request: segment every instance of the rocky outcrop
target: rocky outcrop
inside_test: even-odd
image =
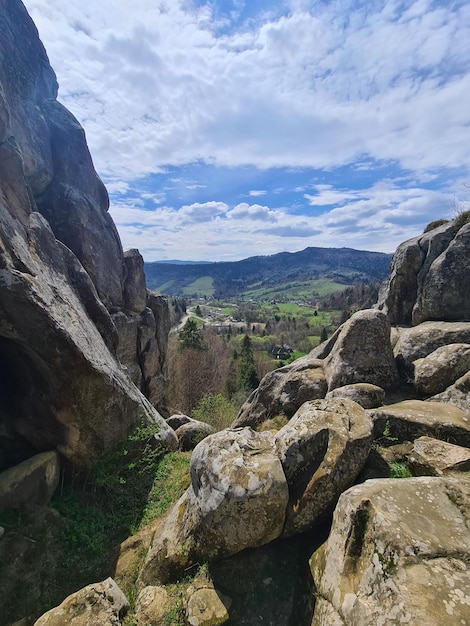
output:
[[[378,307],[386,313],[392,324],[406,325],[411,324],[416,325],[429,320],[461,321],[470,319],[470,278],[467,270],[470,258],[470,225],[466,224],[457,230],[454,222],[449,222],[439,227],[403,243],[397,248],[392,263],[390,276],[379,297]]]
[[[469,509],[464,505],[470,499],[470,482],[427,477],[404,480],[370,480],[345,492],[340,499],[334,515],[332,528],[327,543],[312,556],[311,567],[316,589],[317,599],[312,626],[352,626],[358,624],[380,624],[384,626],[400,624],[426,624],[433,626],[464,623],[469,616],[470,598],[468,594],[470,575],[467,564],[470,556]]]
[[[88,465],[140,418],[159,423],[162,442],[174,447],[176,439],[142,391],[156,404],[161,398],[165,375],[165,342],[152,309],[148,307],[141,261],[135,251],[124,256],[118,235],[108,211],[108,195],[93,167],[83,130],[73,117],[57,100],[57,83],[36,29],[19,0],[6,0],[0,13],[0,367],[0,446],[1,470],[46,450],[57,450],[75,466]],[[125,317],[141,316],[136,326],[133,365],[139,364],[131,373],[138,384],[138,390],[126,374],[116,356],[116,349],[127,354],[128,346],[118,347],[120,335],[110,315],[120,311]]]
[[[355,383],[336,388],[326,394],[325,398],[346,398],[355,402],[366,409],[377,408],[383,404],[385,397],[385,392],[383,388],[369,383]]]
[[[102,582],[90,585],[69,596],[57,607],[44,614],[35,622],[33,626],[121,626],[123,618],[129,607],[129,602],[112,578],[108,578]]]
[[[418,393],[429,396],[438,394],[446,389],[453,384],[463,375],[470,371],[470,344],[448,344],[437,349],[426,357],[413,361],[413,377],[414,385]]]

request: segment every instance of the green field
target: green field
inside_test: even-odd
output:
[[[204,276],[199,278],[182,289],[184,295],[189,296],[197,295],[197,297],[212,296],[214,293],[213,281],[212,277],[208,276]]]
[[[243,292],[244,297],[256,300],[285,299],[302,299],[311,300],[316,298],[320,298],[331,293],[345,289],[348,285],[337,282],[327,278],[320,278],[307,281],[295,281],[274,286],[264,286],[259,283],[253,285]]]

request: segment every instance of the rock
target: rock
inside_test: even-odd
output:
[[[446,404],[434,402],[427,402],[416,400],[408,400],[368,411],[374,422],[374,438],[380,438],[387,427],[389,441],[413,441],[419,437],[424,436],[432,437],[470,448],[470,418],[461,410],[456,407]]]
[[[412,471],[413,475],[418,475],[440,476],[457,471],[470,471],[470,449],[454,445],[428,437],[420,437],[414,441],[413,448],[407,456],[407,463]]]
[[[407,241],[399,245],[393,257],[389,278],[380,293],[377,307],[387,315],[392,325],[408,325],[435,318],[423,318],[421,311],[423,300],[422,290],[427,275],[434,263],[445,251],[451,242],[455,234],[454,224],[450,222]],[[445,299],[446,289],[435,289],[435,296],[443,301],[442,310],[447,312],[450,308]],[[446,315],[440,318],[449,320],[458,319],[451,314],[450,318]],[[457,293],[461,294],[460,288]]]
[[[387,479],[370,480],[345,492],[340,498],[334,514],[332,528],[327,543],[311,557],[311,568],[316,588],[316,595],[323,600],[316,605],[312,626],[379,624],[383,626],[401,624],[425,624],[429,626],[465,623],[470,613],[470,574],[467,564],[470,554],[469,511],[470,483],[450,479],[425,477],[401,480]]]
[[[412,322],[415,325],[427,320],[441,320],[456,321],[465,320],[470,321],[470,276],[468,270],[470,263],[470,224],[466,224],[460,228],[446,249],[433,261],[428,270],[420,279],[420,286],[416,303],[413,309]]]
[[[179,426],[175,432],[179,442],[179,449],[182,451],[187,451],[191,450],[203,439],[214,432],[214,428],[210,425],[204,422],[192,419],[191,418],[188,422]]]
[[[323,398],[327,391],[327,385],[322,367],[322,361],[307,356],[297,360],[292,364],[275,370],[267,374],[262,380],[259,386],[250,396],[241,408],[233,427],[251,426],[255,428],[267,420],[281,414],[290,418],[305,401]]]
[[[336,388],[326,394],[325,399],[336,398],[347,398],[355,402],[366,409],[379,407],[383,404],[385,396],[385,392],[383,388],[367,383],[356,383]]]
[[[368,415],[358,404],[347,399],[315,400],[304,404],[287,424],[275,436],[276,445],[289,488],[289,501],[283,535],[287,536],[307,530],[333,509],[342,491],[351,485],[367,459],[372,441],[372,422]]]
[[[443,391],[454,383],[463,375],[470,371],[470,344],[448,344],[437,349],[425,358],[415,360],[412,364],[413,370],[414,385],[418,393],[425,395],[435,395]]]
[[[428,399],[432,401],[448,403],[457,407],[464,411],[470,418],[470,372],[468,372],[443,392]]]
[[[418,359],[426,357],[432,353],[436,349],[449,344],[461,343],[470,344],[470,322],[458,322],[428,321],[420,324],[412,328],[404,328],[400,329],[400,337],[394,348],[394,355],[396,359],[402,375],[411,383],[413,379],[413,372],[412,363]]]
[[[191,563],[201,562],[234,554],[247,548],[262,545],[278,537],[283,529],[288,496],[288,487],[279,459],[275,451],[272,436],[268,433],[257,433],[247,427],[240,429],[227,429],[209,436],[196,446],[192,454],[190,470],[192,484],[174,507],[159,533],[155,536],[140,577],[142,583],[147,584],[157,581],[164,583],[176,576]]]
[[[170,599],[167,591],[164,587],[156,586],[147,586],[141,590],[137,598],[135,608],[136,620],[138,626],[165,626],[168,622],[165,615],[171,607]]]
[[[398,375],[390,341],[390,325],[385,315],[379,311],[370,309],[357,312],[346,322],[342,325],[337,339],[330,353],[324,360],[324,368],[329,390],[355,383],[370,383],[386,389],[392,389],[398,386]]]
[[[166,419],[167,424],[174,430],[176,431],[179,427],[191,421],[191,418],[183,414],[175,414]]]
[[[124,288],[123,292],[124,298],[124,305],[127,312],[135,314],[139,314],[143,312],[147,305],[147,294],[144,270],[144,263],[143,258],[137,249],[132,249],[124,252],[124,259],[126,271],[126,277],[124,283]]]
[[[217,626],[228,622],[229,618],[228,610],[231,604],[231,599],[216,589],[209,575],[198,575],[187,590],[186,615],[187,623],[191,626]]]
[[[17,508],[27,505],[44,505],[48,504],[59,482],[60,468],[59,454],[52,451],[39,454],[5,471],[0,473],[0,511],[12,508]]]
[[[57,607],[44,614],[35,622],[34,626],[121,626],[121,621],[128,609],[129,603],[120,589],[111,577],[101,582],[90,585],[69,596]]]

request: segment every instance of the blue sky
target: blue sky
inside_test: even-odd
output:
[[[468,208],[470,197],[470,6],[466,0],[271,0],[136,0],[132,3],[116,0],[24,0],[34,20],[60,83],[59,98],[83,124],[95,166],[109,190],[112,214],[125,248],[138,247],[146,261],[173,259],[222,261],[303,249],[308,246],[341,247],[390,252],[402,241],[419,234],[427,223],[441,217],[452,217],[459,208]]]

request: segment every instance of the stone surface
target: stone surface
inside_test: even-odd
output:
[[[437,349],[428,356],[413,362],[413,373],[414,385],[418,393],[425,395],[435,395],[443,391],[454,383],[463,375],[470,371],[470,344],[448,344]]]
[[[168,622],[165,615],[171,607],[171,603],[167,591],[164,587],[156,586],[147,586],[141,590],[136,600],[135,608],[136,620],[138,626],[165,626]]]
[[[141,581],[145,584],[163,583],[173,578],[191,563],[200,562],[234,554],[247,548],[262,545],[278,537],[283,529],[288,496],[288,487],[279,459],[275,451],[272,436],[268,433],[257,433],[247,427],[238,429],[228,429],[209,436],[196,446],[192,454],[190,470],[192,484],[171,511],[162,528],[155,536],[141,574]]]
[[[129,603],[120,589],[111,577],[101,582],[90,585],[69,596],[57,607],[44,614],[35,622],[34,626],[121,626],[121,621],[128,609]]]
[[[396,359],[402,376],[411,383],[413,379],[413,370],[412,363],[418,359],[426,357],[432,353],[436,349],[449,344],[462,343],[470,344],[470,322],[460,322],[428,321],[411,328],[401,328],[399,339],[394,348],[394,354]]]
[[[95,172],[83,130],[75,119],[57,100],[57,82],[34,25],[19,0],[7,0],[0,11],[0,401],[0,469],[15,465],[40,452],[56,449],[78,466],[87,465],[125,433],[131,424],[142,417],[161,424],[162,441],[176,446],[176,439],[156,411],[128,379],[116,358],[119,335],[109,314],[123,307],[124,255],[116,229],[108,212],[107,192]],[[157,329],[153,318],[152,339],[139,326],[137,342],[141,344],[142,380],[140,387],[155,402],[163,398],[162,384],[165,379],[164,328]],[[129,271],[125,288],[129,291],[132,276]],[[141,281],[137,291],[142,294]]]
[[[355,402],[366,409],[379,407],[383,404],[385,396],[385,392],[383,388],[367,383],[356,383],[336,388],[326,394],[325,399],[334,398],[347,398]]]
[[[464,411],[469,418],[470,416],[470,372],[469,372],[460,378],[443,392],[428,399],[434,401],[447,403],[457,407]]]
[[[0,511],[12,508],[17,508],[27,505],[44,505],[48,504],[59,482],[60,470],[60,464],[59,455],[54,451],[42,453],[28,459],[19,464],[0,473]]]
[[[176,431],[179,427],[191,421],[190,417],[183,414],[175,414],[166,419],[167,424],[174,430]]]
[[[414,441],[413,448],[406,456],[406,460],[414,476],[424,475],[439,476],[458,471],[470,471],[470,449],[461,447],[428,437],[420,437]]]
[[[465,268],[468,267],[470,245],[468,239],[468,229],[457,233],[452,221],[435,229],[400,244],[395,252],[388,281],[379,296],[378,307],[386,313],[392,325],[415,325],[426,320],[468,320],[469,304],[469,285]]]
[[[183,424],[176,429],[175,433],[178,439],[179,445],[179,449],[182,451],[187,451],[191,450],[203,439],[214,432],[214,428],[210,425],[204,422],[198,420],[190,419],[187,423]]]
[[[229,614],[228,610],[231,604],[231,599],[227,596],[216,589],[209,575],[203,575],[199,574],[189,587],[186,593],[187,600],[186,605],[186,617],[187,623],[191,626],[217,626],[227,623],[229,619]]]
[[[327,391],[327,385],[322,366],[322,361],[318,359],[312,359],[309,355],[296,361],[292,364],[275,370],[267,374],[262,380],[259,386],[250,396],[241,408],[233,427],[249,426],[255,427],[260,425],[264,421],[280,415],[290,418],[303,403],[310,400],[323,398]]]
[[[383,626],[402,624],[425,624],[431,626],[446,624],[465,624],[470,614],[470,572],[467,565],[470,554],[470,483],[451,479],[426,477],[400,480],[388,479],[370,480],[347,491],[341,496],[334,515],[332,528],[327,543],[311,557],[311,568],[317,593],[322,599],[315,609],[312,626],[330,626],[335,623],[344,626],[379,624]]]
[[[124,252],[124,260],[126,272],[123,289],[124,303],[126,311],[130,313],[139,314],[143,312],[147,305],[147,293],[144,269],[144,260],[138,249],[131,249]]]
[[[398,385],[398,374],[390,342],[390,325],[385,315],[377,310],[370,309],[359,311],[340,327],[340,333],[331,351],[324,361],[324,368],[329,390],[355,383],[370,383],[386,389],[392,389]]]
[[[470,419],[461,409],[447,404],[434,402],[427,402],[416,400],[408,400],[368,411],[374,422],[374,438],[380,438],[386,428],[391,441],[412,441],[422,436],[428,436],[466,447],[470,447]]]
[[[289,501],[283,535],[287,536],[304,531],[310,528],[327,513],[331,513],[341,493],[351,485],[367,459],[372,441],[372,421],[363,408],[349,399],[314,400],[304,404],[287,424],[275,436],[276,445],[289,488]]]

